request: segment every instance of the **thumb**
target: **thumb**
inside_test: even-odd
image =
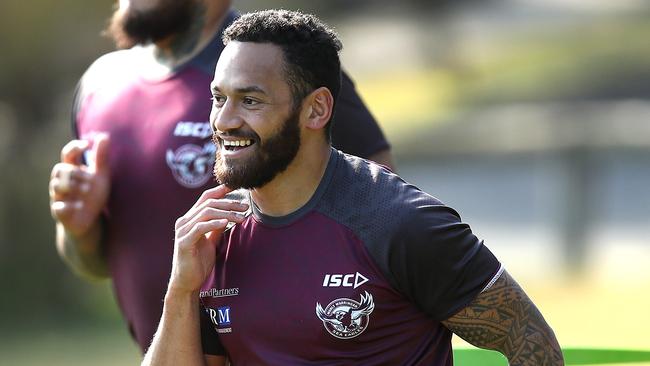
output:
[[[108,160],[109,152],[110,138],[108,134],[99,134],[94,138],[92,151],[93,155],[90,165],[91,170],[98,172],[104,172],[108,170],[109,164]]]
[[[63,147],[61,151],[61,162],[76,165],[80,165],[81,157],[88,147],[89,145],[88,141],[84,140],[72,140]]]

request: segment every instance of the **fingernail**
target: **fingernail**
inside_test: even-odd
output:
[[[73,205],[74,205],[74,208],[78,209],[82,208],[83,204],[83,202],[81,201],[75,201]]]
[[[82,183],[80,186],[80,191],[81,189],[82,193],[87,193],[90,189],[90,184],[86,183]]]

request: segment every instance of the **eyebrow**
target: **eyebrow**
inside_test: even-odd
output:
[[[257,86],[247,86],[245,87],[235,88],[235,92],[238,94],[254,93],[258,93],[266,95],[267,93],[261,88]],[[221,91],[218,87],[213,85],[211,88],[212,92],[221,92]]]

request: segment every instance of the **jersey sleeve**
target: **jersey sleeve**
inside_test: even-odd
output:
[[[469,304],[492,280],[498,274],[501,265],[493,254],[472,232],[469,226],[461,221],[460,217],[456,211],[438,202],[428,202],[417,206],[405,223],[397,238],[393,242],[389,259],[389,268],[399,289],[422,310],[438,321],[445,320]]]
[[[367,158],[375,153],[391,148],[379,125],[361,99],[356,90],[353,82],[345,72],[342,72],[342,83],[340,93],[338,99],[331,132],[333,146],[349,154]]]
[[[203,354],[216,355],[221,356],[225,356],[226,352],[218,337],[218,335],[205,309],[202,305],[200,308],[200,318],[201,340]]]

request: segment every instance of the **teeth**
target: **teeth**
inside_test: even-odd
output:
[[[243,146],[250,146],[252,142],[251,140],[238,140],[234,141],[224,140],[223,142],[224,146],[238,146],[236,147]]]

